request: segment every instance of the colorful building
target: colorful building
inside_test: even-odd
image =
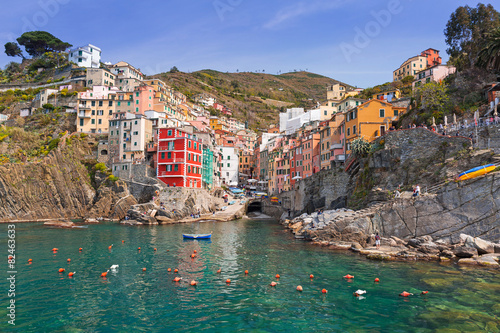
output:
[[[206,148],[204,150],[203,148],[202,167],[202,180],[204,187],[210,189],[213,187],[214,167],[214,155],[213,153],[210,149]]]
[[[397,69],[393,73],[393,81],[400,81],[404,78],[408,76],[415,76],[417,72],[427,68],[427,57],[425,56],[418,55],[408,59]]]
[[[432,67],[431,67],[421,71],[416,74],[415,79],[412,84],[413,88],[423,85],[432,81],[436,82],[440,82],[444,79],[450,75],[455,73],[457,69],[453,66],[441,65],[437,65]]]
[[[77,132],[90,133],[108,133],[109,129],[109,121],[116,109],[116,102],[117,92],[116,88],[112,88],[105,86],[94,86],[92,90],[78,93],[77,114],[76,124]]]
[[[442,59],[439,54],[440,51],[432,48],[430,48],[426,50],[421,52],[421,56],[422,56],[426,57],[427,65],[427,67],[431,67],[439,65],[441,65],[442,61]]]
[[[201,140],[198,140],[195,136],[177,128],[159,128],[157,159],[157,178],[169,186],[196,188],[202,188],[202,147]]]

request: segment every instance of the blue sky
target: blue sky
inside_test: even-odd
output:
[[[183,71],[194,71],[202,69],[213,69],[226,72],[263,70],[267,73],[287,72],[300,69],[322,74],[358,87],[368,87],[392,80],[392,71],[408,58],[430,47],[440,50],[444,61],[448,59],[443,31],[451,13],[460,5],[476,6],[478,2],[472,1],[442,0],[437,1],[423,0],[301,0],[141,0],[89,0],[85,1],[67,0],[25,0],[8,3],[0,13],[0,41],[2,45],[29,30],[44,30],[76,46],[92,43],[102,49],[102,60],[113,62],[124,60],[139,68],[148,75],[169,70],[174,65]],[[14,59],[1,52],[0,63],[2,67]]]

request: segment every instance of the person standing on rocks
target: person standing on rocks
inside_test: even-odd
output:
[[[379,250],[380,248],[381,238],[378,232],[377,231],[375,237],[375,241],[376,249]]]

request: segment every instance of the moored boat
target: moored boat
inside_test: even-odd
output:
[[[212,234],[213,233],[208,233],[210,234],[183,234],[183,238],[190,239],[210,239]]]
[[[462,181],[463,180],[470,179],[483,175],[492,171],[496,168],[494,164],[487,164],[489,165],[480,166],[466,171],[458,175],[458,180]]]

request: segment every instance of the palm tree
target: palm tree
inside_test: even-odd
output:
[[[499,70],[500,72],[500,27],[492,31],[487,38],[487,42],[485,47],[479,52],[478,58],[477,65],[484,68],[488,69]]]

